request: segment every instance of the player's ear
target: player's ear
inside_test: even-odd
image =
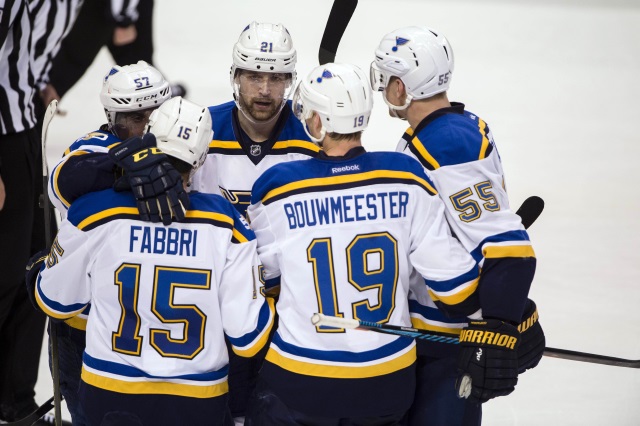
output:
[[[395,95],[398,99],[401,99],[405,97],[407,93],[406,91],[406,87],[403,81],[399,78],[394,76],[395,77],[391,77],[390,85]]]

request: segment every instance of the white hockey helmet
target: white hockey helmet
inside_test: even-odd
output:
[[[135,64],[123,66],[114,65],[104,78],[100,98],[106,113],[109,129],[113,130],[117,112],[130,112],[159,107],[164,102],[171,97],[171,90],[169,84],[158,70],[144,61],[139,61]]]
[[[315,68],[299,84],[293,97],[293,110],[297,118],[302,122],[309,137],[315,142],[321,142],[326,133],[350,134],[365,130],[368,124],[373,106],[372,94],[366,74],[356,65],[329,63]],[[322,124],[321,137],[317,138],[310,135],[305,123],[307,119],[311,117],[314,111],[319,115]]]
[[[282,24],[260,23],[254,21],[245,28],[233,48],[233,57],[232,76],[237,68],[261,72],[280,73],[291,73],[295,78],[295,69],[297,54],[290,35],[288,31]]]
[[[290,77],[285,88],[281,109],[289,97],[291,90],[295,86],[296,76],[295,66],[297,61],[297,54],[291,36],[283,24],[260,23],[253,21],[243,31],[233,48],[233,63],[230,74],[230,80],[237,106],[244,113],[239,101],[240,87],[237,77],[239,70],[246,70],[258,72],[288,74]],[[246,117],[253,121],[252,117]]]
[[[207,108],[200,106],[180,97],[173,97],[151,113],[146,131],[155,135],[158,148],[168,156],[178,159],[192,166],[191,175],[204,163],[208,152],[208,148],[213,136],[211,113]]]
[[[371,64],[370,74],[371,86],[374,91],[382,91],[384,100],[392,110],[401,110],[407,108],[412,99],[425,99],[448,90],[454,68],[454,58],[452,49],[447,39],[441,34],[427,27],[413,27],[400,28],[384,36],[375,52],[375,59]],[[384,92],[392,76],[400,78],[406,87],[407,95],[405,105],[397,106],[389,103]]]

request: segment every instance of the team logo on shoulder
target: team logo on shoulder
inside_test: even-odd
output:
[[[251,145],[250,150],[250,154],[253,156],[259,156],[261,153],[261,146],[259,145]]]

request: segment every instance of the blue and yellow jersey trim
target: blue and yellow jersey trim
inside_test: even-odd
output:
[[[111,189],[88,194],[79,198],[69,210],[67,219],[80,230],[89,231],[117,219],[123,219],[140,220],[139,212],[136,206],[136,201],[131,192],[116,192]],[[217,227],[229,229],[232,233],[232,243],[243,243],[255,239],[255,235],[229,202],[219,195],[193,193],[190,197],[191,203],[190,209],[186,213],[186,218],[180,223],[203,223],[213,225]]]
[[[65,207],[70,208],[70,203],[62,193],[59,187],[58,182],[60,172],[65,166],[68,159],[72,157],[85,155],[96,152],[96,147],[104,148],[105,151],[121,143],[121,140],[110,132],[103,130],[95,130],[78,139],[65,150],[63,154],[64,161],[60,162],[54,169],[51,174],[49,180],[49,185],[53,194]]]
[[[328,378],[359,379],[386,375],[406,368],[412,365],[416,359],[415,342],[411,339],[399,338],[388,344],[373,350],[355,353],[346,351],[329,351],[309,349],[287,343],[276,333],[266,356],[266,360],[287,370],[302,375]]]
[[[128,394],[157,394],[172,395],[196,398],[211,398],[223,395],[228,392],[228,384],[227,380],[228,366],[207,373],[178,376],[171,376],[163,377],[150,375],[132,366],[124,365],[91,357],[85,352],[83,356],[82,380],[90,385],[113,392]]]
[[[341,162],[326,161],[315,159],[303,160],[279,164],[272,167],[259,178],[254,185],[252,196],[252,203],[261,202],[265,205],[290,196],[303,193],[329,191],[387,183],[391,184],[396,183],[415,185],[423,189],[433,196],[437,194],[433,184],[414,160],[402,154],[389,152],[365,153],[353,159]],[[335,173],[334,170],[345,170],[345,173]]]
[[[269,151],[269,155],[285,155],[291,153],[295,153],[307,155],[311,157],[315,156],[320,150],[320,148],[311,142],[304,140],[295,140],[289,140],[279,141],[274,144]],[[230,141],[222,140],[212,140],[209,145],[209,154],[239,155],[244,156],[246,155],[239,142],[234,140]]]
[[[477,290],[479,279],[479,268],[475,264],[474,267],[466,273],[457,277],[448,280],[440,281],[429,280],[425,279],[425,282],[428,287],[428,291],[433,301],[440,301],[447,305],[458,305],[462,303]]]
[[[208,154],[240,155],[245,157],[246,154],[238,141],[238,136],[234,134],[233,124],[233,111],[236,107],[235,101],[230,101],[216,106],[208,107],[212,117],[212,128],[216,139],[212,140],[209,146]],[[321,149],[310,141],[300,122],[290,111],[291,101],[288,101],[282,113],[287,114],[287,118],[279,133],[274,137],[278,138],[269,151],[269,155],[285,155],[291,153],[300,153],[314,158]]]
[[[468,321],[466,317],[454,318],[447,317],[441,310],[435,307],[425,306],[414,300],[409,300],[409,307],[412,325],[416,328],[435,332],[451,334],[453,336],[459,335],[461,328],[465,327]]]
[[[108,131],[104,130],[95,130],[78,139],[67,148],[63,153],[63,157],[76,150],[81,149],[87,149],[89,153],[94,151],[89,147],[93,146],[102,147],[108,149],[122,142],[119,138]]]
[[[275,315],[275,300],[272,298],[266,298],[260,310],[256,329],[238,338],[227,337],[233,346],[233,351],[237,354],[244,357],[251,357],[256,355],[266,344],[272,329]]]
[[[472,114],[464,111],[465,114],[445,113],[432,120],[427,119],[426,125],[417,125],[417,131],[411,128],[407,129],[403,137],[409,149],[427,170],[433,171],[442,167],[482,160],[488,157],[494,149],[494,145],[490,138],[490,131],[488,126],[483,120]]]
[[[87,303],[78,303],[66,305],[53,300],[47,297],[42,290],[41,285],[41,275],[39,274],[36,280],[36,289],[35,287],[36,302],[45,314],[53,318],[65,320],[75,316],[83,311],[87,305]]]
[[[530,241],[528,234],[525,230],[516,230],[502,233],[485,238],[477,247],[470,252],[473,258],[478,262],[485,258],[488,259],[513,258],[518,258],[535,257],[535,253]]]

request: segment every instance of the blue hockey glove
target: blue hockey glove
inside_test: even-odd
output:
[[[486,319],[479,321],[470,321],[468,326],[463,329],[460,336],[460,343],[462,347],[458,360],[458,378],[456,385],[459,397],[483,403],[493,398],[510,394],[515,388],[518,378],[518,348],[520,341],[520,334],[515,326],[496,319]]]
[[[170,164],[166,155],[156,147],[156,137],[152,134],[147,132],[142,138],[136,137],[130,138],[109,150],[109,156],[116,164],[124,170],[125,175],[117,180],[114,186],[115,191],[132,190],[135,196],[142,221],[161,222],[165,225],[169,225],[174,217],[178,222],[184,220],[189,204],[189,197],[183,187],[183,181],[179,172]]]
[[[517,351],[518,355],[518,361],[519,373],[522,373],[537,366],[543,355],[546,345],[546,341],[544,333],[539,321],[537,309],[535,302],[528,298],[522,320],[517,329],[521,334],[521,342]]]

